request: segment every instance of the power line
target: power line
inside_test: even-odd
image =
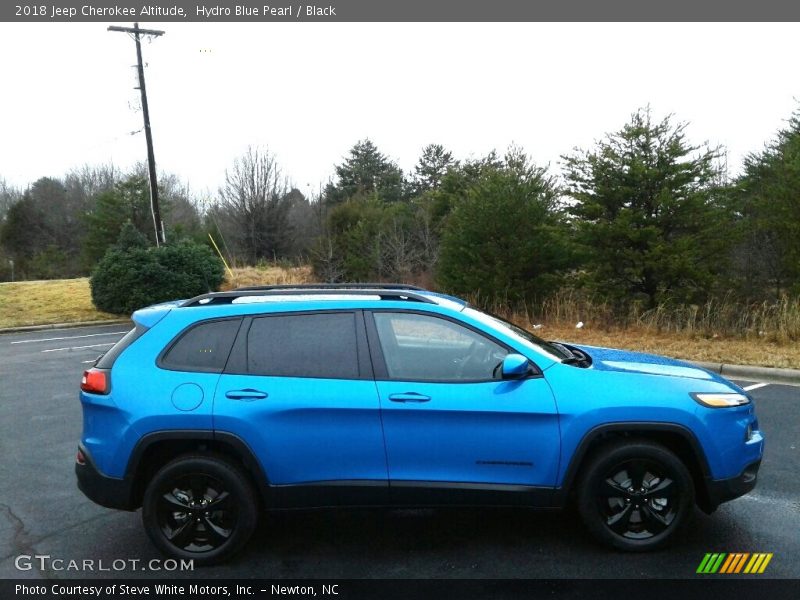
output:
[[[151,207],[155,232],[156,244],[158,246],[165,242],[164,228],[160,213],[157,182],[156,169],[146,90],[141,47],[141,36],[152,36],[157,37],[163,35],[164,31],[144,29],[140,29],[137,21],[133,28],[109,26],[108,31],[128,33],[134,38],[136,47],[139,84],[140,90],[148,159]]]

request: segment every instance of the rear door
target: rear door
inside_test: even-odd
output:
[[[234,433],[247,443],[261,463],[271,486],[295,487],[299,486],[387,488],[387,473],[378,399],[369,359],[363,316],[359,310],[267,314],[245,319],[225,370],[220,379],[214,403],[214,431]]]

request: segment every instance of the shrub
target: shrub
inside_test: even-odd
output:
[[[147,243],[132,225],[126,224],[121,231],[118,242],[108,250],[95,269],[90,280],[93,304],[101,311],[119,314],[128,314],[142,307],[165,301],[196,296],[205,292],[218,289],[223,280],[224,273],[222,261],[207,247],[187,240],[159,247],[147,247]]]
[[[323,280],[350,281],[366,281],[379,278],[381,269],[380,239],[382,223],[386,209],[384,203],[372,197],[357,197],[334,207],[330,212],[327,219],[327,231],[318,242],[317,247],[312,254],[312,262],[316,275]],[[328,262],[332,259],[336,261],[335,268]]]
[[[567,228],[556,207],[556,190],[545,170],[523,164],[487,170],[457,203],[445,223],[440,249],[437,280],[446,290],[470,297],[479,304],[499,300],[514,302],[542,300],[558,287],[572,260]]]

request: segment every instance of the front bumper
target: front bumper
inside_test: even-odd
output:
[[[719,480],[707,480],[707,487],[710,510],[714,510],[721,504],[741,496],[749,492],[755,488],[757,481],[757,476],[761,461],[760,459],[750,464],[737,476],[732,478]]]
[[[134,510],[138,507],[134,506],[131,482],[127,479],[120,479],[106,476],[99,471],[94,464],[91,457],[82,444],[78,446],[86,461],[82,464],[76,461],[75,470],[77,478],[77,486],[90,500],[104,507],[125,510]]]

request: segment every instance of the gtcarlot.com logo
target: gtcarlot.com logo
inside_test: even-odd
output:
[[[707,553],[696,570],[697,574],[759,574],[764,573],[773,556],[773,553]]]
[[[109,561],[102,559],[69,559],[55,558],[50,555],[18,555],[14,562],[16,570],[27,571],[37,569],[43,571],[76,571],[80,572],[127,571],[194,571],[194,563],[192,559],[160,559],[144,560],[132,558],[126,559],[116,559]]]

